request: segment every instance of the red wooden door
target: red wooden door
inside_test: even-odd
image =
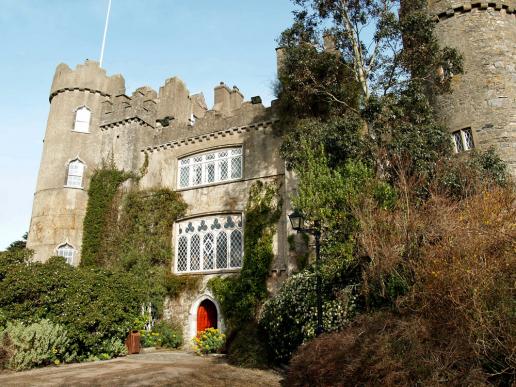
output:
[[[212,302],[208,300],[204,300],[199,306],[197,314],[197,332],[201,332],[210,327],[217,328],[217,311],[215,306]]]

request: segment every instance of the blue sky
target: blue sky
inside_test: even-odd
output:
[[[177,75],[186,83],[191,93],[203,92],[210,108],[213,100],[213,87],[223,80],[230,86],[237,85],[247,98],[259,94],[267,105],[273,97],[272,84],[275,78],[276,62],[275,54],[276,38],[291,23],[293,6],[289,0],[112,0],[111,17],[103,66],[109,74],[121,73],[125,77],[127,94],[144,84],[158,90],[166,78]],[[1,43],[0,80],[3,90],[0,97],[0,251],[28,231],[31,211],[49,105],[48,95],[55,68],[61,61],[72,67],[88,58],[98,60],[108,0],[0,0],[0,29]]]

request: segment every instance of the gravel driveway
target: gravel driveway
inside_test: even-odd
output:
[[[200,357],[193,354],[179,351],[165,351],[130,356],[104,361],[50,367],[15,373],[0,374],[0,386],[157,386],[226,386],[230,387],[247,386],[280,386],[281,376],[275,372],[245,369],[228,365],[222,358],[214,357]]]

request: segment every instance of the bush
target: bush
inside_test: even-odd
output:
[[[230,364],[248,368],[268,369],[271,364],[271,360],[267,343],[267,336],[256,323],[249,323],[231,335],[226,342],[227,357]]]
[[[147,348],[161,346],[161,336],[158,332],[152,331],[153,330],[149,331],[148,331],[144,329],[140,330],[140,341],[141,345],[143,348]]]
[[[106,355],[110,358],[115,357],[126,356],[128,353],[127,348],[122,340],[118,338],[113,338],[106,340],[102,343],[102,355]]]
[[[6,277],[7,273],[10,268],[25,264],[29,261],[33,254],[33,250],[23,249],[15,249],[10,251],[0,252],[0,282]]]
[[[355,214],[360,223],[361,230],[357,237],[362,253],[370,259],[363,272],[363,295],[370,309],[386,306],[421,322],[433,338],[432,353],[439,363],[431,363],[451,379],[474,372],[481,372],[483,377],[496,384],[508,384],[515,377],[516,363],[516,320],[514,312],[514,288],[516,268],[516,236],[514,226],[516,215],[516,195],[513,187],[485,187],[481,183],[460,200],[455,197],[432,192],[430,199],[423,203],[408,196],[406,202],[392,211],[375,209],[365,203],[356,209]],[[406,356],[412,356],[410,347]]]
[[[349,327],[340,332],[325,334],[301,346],[292,358],[285,384],[289,386],[376,386],[443,385],[458,386],[487,384],[487,378],[478,365],[471,363],[471,358],[457,356],[457,351],[461,351],[460,347],[444,345],[435,340],[432,331],[427,322],[416,317],[408,317],[385,312],[361,316]]]
[[[183,340],[182,335],[182,328],[178,323],[167,320],[160,320],[154,325],[153,330],[159,334],[161,338],[160,346],[167,348],[179,348],[182,344]]]
[[[0,306],[9,321],[18,320],[30,323],[45,319],[66,327],[71,347],[78,355],[79,359],[97,355],[105,352],[105,342],[114,339],[124,340],[135,319],[139,314],[143,297],[141,290],[137,286],[137,280],[130,274],[90,268],[75,268],[69,265],[60,257],[55,257],[44,263],[32,263],[28,265],[16,265],[11,267],[3,281],[0,281]]]
[[[278,361],[283,362],[287,361],[299,345],[306,341],[315,337],[316,321],[316,275],[312,272],[306,270],[288,278],[276,296],[268,300],[264,305],[260,321],[261,326],[267,334],[268,344],[271,349],[273,357]],[[326,282],[323,286],[323,323],[324,331],[328,332],[340,329],[347,323],[354,308],[354,299],[349,288],[337,295],[332,294],[332,290]]]
[[[192,340],[194,344],[194,349],[196,353],[200,355],[218,352],[222,349],[225,341],[225,335],[217,329],[213,328],[208,328],[203,331],[198,333],[197,337]]]
[[[1,339],[3,343],[7,343],[11,350],[11,355],[7,363],[8,367],[15,370],[22,370],[31,368],[37,366],[52,364],[57,364],[74,360],[76,354],[71,351],[70,341],[66,329],[61,325],[52,323],[48,320],[40,320],[42,321],[27,325],[21,322],[8,323]]]
[[[508,185],[510,181],[510,175],[505,164],[497,154],[493,147],[483,152],[475,149],[466,155],[459,155],[454,159],[442,164],[437,170],[436,178],[433,183],[433,190],[455,199],[462,199],[480,192],[484,189],[489,189],[496,186],[504,187]]]

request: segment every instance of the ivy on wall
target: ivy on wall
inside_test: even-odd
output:
[[[107,166],[95,172],[90,182],[88,207],[84,222],[83,252],[80,266],[89,266],[107,268],[112,270],[133,273],[145,298],[142,302],[150,302],[160,310],[165,296],[177,297],[182,291],[195,288],[198,283],[198,278],[186,276],[176,276],[171,273],[172,247],[172,227],[176,219],[183,215],[187,206],[178,193],[162,188],[138,191],[134,190],[124,191],[120,189],[122,183],[131,178],[138,179],[136,175],[118,170],[113,166]]]
[[[83,227],[83,236],[81,262],[81,266],[101,266],[103,239],[110,230],[108,229],[109,219],[112,214],[113,201],[121,184],[133,176],[131,173],[117,170],[112,164],[108,166],[95,171],[91,179],[88,191],[88,202]]]
[[[228,327],[233,330],[237,330],[247,323],[252,322],[259,306],[267,298],[267,291],[266,282],[273,257],[273,236],[275,232],[277,223],[280,217],[282,204],[277,182],[267,183],[258,181],[251,186],[248,202],[246,208],[246,216],[244,230],[244,262],[240,273],[236,276],[213,278],[208,284],[220,304]]]

